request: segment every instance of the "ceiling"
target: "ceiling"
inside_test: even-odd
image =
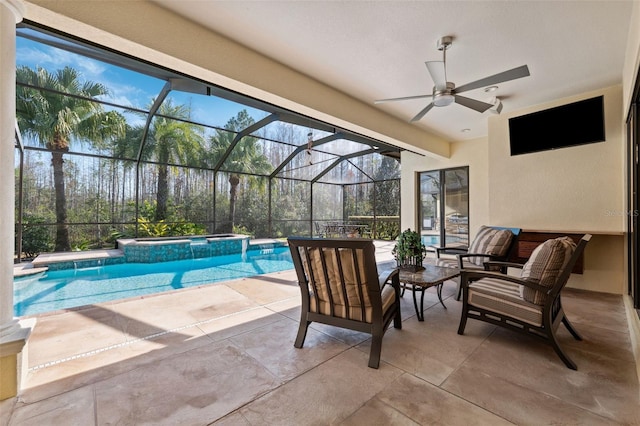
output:
[[[376,99],[431,94],[433,83],[424,62],[442,60],[442,52],[437,50],[436,43],[441,36],[453,36],[453,44],[447,52],[447,79],[458,86],[526,64],[532,76],[503,83],[490,95],[481,88],[466,92],[464,96],[484,101],[496,96],[502,100],[504,113],[621,83],[632,1],[288,1],[154,0],[167,8],[286,65],[372,105]],[[423,118],[414,124],[451,140],[473,139],[487,134],[487,120],[492,112],[479,113],[455,103],[446,107],[434,108]],[[429,103],[430,98],[375,105],[380,109],[408,121]]]

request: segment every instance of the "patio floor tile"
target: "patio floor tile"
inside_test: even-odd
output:
[[[561,344],[578,365],[578,372],[566,368],[548,344],[489,324],[469,319],[463,336],[457,334],[462,302],[455,301],[455,282],[446,282],[443,291],[446,309],[439,303],[434,288],[425,294],[424,323],[417,320],[410,291],[402,299],[403,329],[389,329],[383,340],[380,369],[367,368],[371,336],[312,322],[303,349],[293,348],[300,314],[300,294],[293,271],[251,279],[245,279],[39,316],[28,345],[30,369],[19,398],[0,402],[0,422],[10,425],[73,424],[92,425],[115,424],[209,424],[243,426],[274,424],[401,424],[640,424],[640,388],[621,296],[607,295],[567,289],[564,306],[568,316],[585,340],[576,342],[561,325],[558,333]]]

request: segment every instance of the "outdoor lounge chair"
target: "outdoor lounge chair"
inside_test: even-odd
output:
[[[297,275],[302,297],[302,305],[299,329],[294,346],[299,348],[303,346],[309,324],[313,321],[372,334],[372,340],[368,367],[379,368],[381,349],[383,335],[392,320],[395,328],[401,329],[400,293],[399,272],[394,270],[384,277],[379,277],[374,253],[375,247],[371,240],[357,239],[317,239],[290,237],[288,242]]]
[[[485,262],[492,261],[507,261],[515,250],[517,250],[517,240],[521,230],[520,228],[508,228],[502,227],[482,226],[479,230],[469,247],[433,247],[436,252],[436,265],[444,267],[477,270],[486,270]],[[442,258],[441,254],[447,254],[456,255],[456,258]],[[456,300],[460,300],[461,292],[461,287],[459,283],[457,293]],[[506,270],[501,271],[506,273]]]
[[[458,334],[463,335],[468,318],[484,321],[539,338],[551,344],[555,352],[570,369],[576,370],[577,366],[561,348],[555,334],[561,321],[576,340],[583,340],[567,319],[561,303],[561,292],[568,280],[576,262],[583,252],[592,235],[585,234],[577,245],[568,237],[562,237],[545,241],[534,250],[530,258],[524,265],[512,264],[504,262],[489,262],[504,266],[522,268],[521,277],[516,277],[495,272],[466,270],[461,271],[461,285],[463,292],[463,305]]]

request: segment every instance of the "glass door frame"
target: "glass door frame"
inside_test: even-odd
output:
[[[633,99],[629,112],[627,123],[627,230],[627,255],[628,293],[632,298],[634,307],[640,316],[640,287],[639,272],[640,250],[638,234],[638,217],[640,213],[640,203],[638,198],[639,178],[640,136],[640,88],[640,76],[636,83]]]
[[[417,212],[416,228],[421,235],[423,231],[423,210],[421,178],[423,174],[431,174],[438,173],[439,202],[437,222],[438,220],[439,239],[438,246],[443,247],[447,247],[446,214],[446,196],[446,188],[447,184],[445,176],[449,172],[457,170],[462,170],[466,173],[467,185],[467,191],[469,187],[469,166],[460,166],[443,169],[429,170],[416,172],[416,196],[418,201]],[[469,240],[469,214],[463,219],[467,230],[466,234],[467,238],[465,246],[468,246]],[[467,192],[467,211],[469,210],[469,195]]]

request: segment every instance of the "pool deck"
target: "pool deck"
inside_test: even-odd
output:
[[[28,372],[20,396],[0,402],[0,424],[9,426],[78,424],[83,425],[123,424],[250,426],[254,425],[331,424],[339,425],[388,424],[508,425],[517,424],[640,424],[638,380],[622,296],[567,289],[562,298],[568,316],[585,340],[578,342],[561,326],[558,333],[561,343],[578,365],[578,372],[567,369],[550,347],[534,339],[470,319],[464,336],[456,334],[462,303],[455,301],[456,283],[446,281],[443,292],[447,310],[442,307],[433,288],[425,296],[424,323],[416,320],[410,291],[401,298],[403,329],[390,329],[383,339],[380,369],[367,368],[370,345],[369,335],[312,323],[302,350],[293,347],[300,316],[300,295],[293,270],[126,300],[97,304],[78,309],[39,316],[28,344]],[[379,261],[390,261],[392,242],[375,250]]]

